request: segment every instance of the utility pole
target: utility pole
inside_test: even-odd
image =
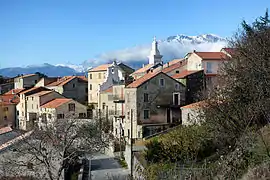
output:
[[[133,109],[131,109],[131,166],[130,164],[131,168],[131,180],[133,180]]]

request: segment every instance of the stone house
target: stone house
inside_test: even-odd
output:
[[[40,76],[37,74],[26,74],[28,75],[24,75],[14,78],[14,88],[17,89],[30,88],[34,86],[40,79]]]
[[[181,116],[182,124],[187,126],[188,125],[196,124],[200,123],[201,119],[200,118],[201,109],[203,106],[205,102],[204,101],[201,101],[194,103],[184,106],[181,107]]]
[[[76,119],[86,119],[87,117],[87,106],[84,105],[72,99],[62,98],[56,98],[52,100],[47,102],[40,106],[40,115],[38,125],[41,128],[51,123],[57,119],[69,119],[67,118]]]
[[[64,76],[56,81],[51,83],[46,86],[47,88],[55,91],[67,98],[71,98],[83,104],[86,104],[87,102],[88,97],[87,94],[88,90],[87,86],[88,86],[87,78],[86,78],[83,76]]]
[[[20,103],[19,102],[19,98],[17,95],[13,94],[7,94],[0,96],[0,127],[11,126],[9,127],[16,128],[17,124],[16,119],[16,104]]]
[[[132,139],[139,139],[151,135],[168,127],[174,125],[181,123],[180,106],[185,104],[185,87],[183,84],[164,73],[160,72],[152,73],[150,72],[127,86],[125,89],[125,119],[124,132],[125,136],[130,140],[131,136],[131,126],[132,124]],[[131,124],[131,118],[134,123]]]
[[[17,111],[17,116],[19,124],[19,129],[26,130],[30,130],[35,126],[38,119],[40,115],[39,110],[40,106],[56,98],[62,98],[64,97],[60,94],[54,91],[48,89],[44,87],[33,87],[33,88],[26,90],[23,91],[19,93],[20,97],[20,101],[17,105],[16,107]]]
[[[101,92],[105,91],[111,87],[115,85],[123,85],[127,84],[132,81],[132,80],[129,75],[133,72],[134,72],[134,70],[128,66],[122,63],[118,63],[114,61],[112,64],[107,64],[99,66],[93,69],[90,69],[88,73],[88,77],[89,83],[88,82],[89,92],[89,104],[93,104],[97,109],[102,107],[102,105],[100,102],[100,97],[99,97]]]

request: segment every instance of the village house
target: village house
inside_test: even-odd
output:
[[[41,128],[48,125],[49,124],[58,119],[83,119],[87,118],[87,106],[83,105],[78,102],[73,100],[74,99],[60,98],[56,98],[40,106],[40,116],[39,120],[38,125]]]
[[[125,137],[134,139],[138,139],[146,137],[163,130],[173,125],[180,124],[181,122],[180,110],[180,106],[185,104],[185,87],[183,84],[162,72],[158,72],[152,73],[150,72],[127,86],[125,89],[125,120],[124,131]],[[133,121],[132,125],[133,129],[132,128],[133,133],[131,136],[131,120]]]
[[[83,76],[65,76],[45,86],[47,87],[47,88],[55,91],[67,98],[71,98],[83,104],[86,104],[87,102],[88,97],[87,94],[88,90],[87,86],[88,86],[87,78]]]
[[[15,89],[30,88],[34,86],[40,79],[40,76],[37,74],[26,74],[28,75],[24,75],[14,78],[14,87]]]
[[[20,99],[18,98],[20,97],[14,94],[5,94],[0,96],[0,128],[2,127],[9,126],[13,128],[15,128],[17,127],[16,116],[16,104],[18,104]]]
[[[36,87],[43,86],[44,87],[54,82],[55,82],[61,78],[55,77],[42,77],[35,85]]]
[[[187,126],[189,125],[201,123],[200,122],[201,117],[200,116],[203,105],[204,107],[205,102],[204,101],[200,101],[195,103],[194,103],[184,106],[181,107],[181,116],[182,124]]]
[[[135,70],[122,63],[118,63],[115,61],[111,64],[105,64],[89,70],[88,74],[89,94],[89,104],[93,104],[96,109],[101,109],[103,106],[103,102],[100,97],[100,93],[105,91],[111,87],[115,85],[125,85],[132,81],[131,77],[129,75]]]
[[[64,97],[60,94],[44,87],[33,87],[33,88],[22,91],[19,93],[20,97],[20,101],[17,105],[16,107],[17,111],[17,115],[19,124],[19,129],[26,130],[30,130],[35,126],[38,119],[40,115],[39,110],[40,106],[56,98],[62,98]]]

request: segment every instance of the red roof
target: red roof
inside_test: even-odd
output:
[[[235,54],[236,50],[236,48],[222,48],[222,50],[226,51],[228,54],[233,55]]]
[[[66,84],[77,77],[78,76],[65,76],[61,78],[56,81],[49,84],[46,86],[62,86]]]
[[[179,79],[183,78],[187,76],[196,72],[199,72],[197,71],[191,71],[185,70],[181,72],[173,75],[172,78]]]
[[[101,65],[96,67],[89,70],[89,72],[103,71],[107,71],[108,67],[112,64],[103,64]]]
[[[37,89],[40,89],[42,87],[32,87],[34,88],[26,89],[25,89],[19,92],[19,94],[23,94],[33,91]],[[43,86],[43,88],[44,88],[44,87]]]
[[[46,91],[42,91],[29,95],[32,96],[41,96],[54,92],[50,90],[44,90]]]
[[[136,88],[138,87],[149,80],[161,73],[165,74],[162,72],[150,72],[146,74],[140,78],[136,80],[127,86],[127,88]]]
[[[183,108],[187,109],[194,108],[199,108],[203,107],[206,103],[205,101],[200,101],[195,103],[194,103],[184,106],[180,107]]]
[[[163,69],[162,72],[167,73],[172,71],[183,66],[187,64],[187,62],[186,61],[182,62],[181,61],[177,63],[173,63],[175,64],[169,66],[169,67]]]
[[[0,128],[0,134],[2,134],[12,131],[12,128],[10,127],[2,127],[4,128]]]
[[[228,58],[229,57],[225,54],[221,52],[193,52],[196,54],[204,60],[224,60]]]
[[[140,73],[144,73],[148,70],[153,66],[155,65],[152,64],[148,64],[143,67],[139,69],[132,73],[132,75]]]
[[[5,94],[0,96],[0,100],[2,103],[3,104],[18,104],[20,101],[20,99],[18,95],[14,94]]]
[[[68,103],[66,102],[72,101],[72,99],[62,98],[59,98],[55,99],[46,103],[47,104],[42,105],[41,108],[56,108],[62,105],[63,104]]]
[[[5,95],[12,94],[17,94],[24,90],[25,89],[13,89],[5,93]]]

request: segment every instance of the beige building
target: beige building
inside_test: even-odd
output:
[[[39,111],[40,106],[41,106],[51,100],[57,98],[62,98],[63,96],[58,93],[54,91],[52,91],[44,87],[33,87],[33,88],[26,90],[22,91],[19,93],[20,97],[20,102],[18,103],[16,107],[17,111],[17,117],[19,124],[19,129],[26,130],[31,130],[34,126],[37,121],[39,116],[40,116]]]
[[[180,110],[180,106],[185,104],[185,86],[179,82],[162,72],[157,72],[155,73],[149,73],[140,78],[127,86],[125,90],[125,124],[124,131],[125,135],[129,140],[131,137],[131,118],[134,123],[132,123],[133,130],[132,139],[138,139],[143,138],[163,130],[169,126],[174,125],[181,123]],[[133,113],[132,118],[131,116],[132,112]]]
[[[83,105],[72,99],[62,98],[56,98],[44,104],[40,107],[40,113],[41,115],[39,119],[39,127],[42,127],[47,125],[51,123],[57,119],[69,119],[67,118],[76,119],[83,119],[87,118],[87,106]]]
[[[88,96],[87,98],[88,87],[87,89],[88,84],[87,80],[88,79],[83,76],[65,76],[47,85],[46,86],[46,87],[59,93],[64,96],[64,97],[73,99],[83,104],[86,104],[87,102]]]
[[[7,92],[6,94],[0,96],[0,127],[9,126],[10,126],[13,128],[17,128],[16,115],[16,104],[18,104],[20,99],[18,95]]]
[[[182,124],[187,126],[188,125],[196,124],[200,123],[201,119],[200,115],[201,113],[201,108],[203,107],[204,103],[204,101],[202,101],[194,103],[184,106],[181,107],[181,116]]]
[[[40,76],[37,74],[28,74],[26,75],[20,76],[16,78],[14,78],[14,88],[17,89],[28,88],[32,87],[40,80]]]

